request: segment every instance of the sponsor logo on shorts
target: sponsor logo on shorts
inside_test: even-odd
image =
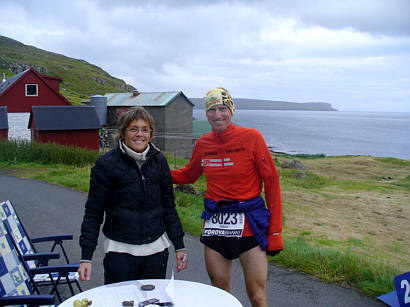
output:
[[[216,236],[235,237],[241,237],[242,235],[242,229],[234,229],[230,230],[226,229],[213,229],[205,228],[203,231],[203,235],[206,236]]]

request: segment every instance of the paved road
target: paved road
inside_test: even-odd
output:
[[[80,253],[78,243],[79,231],[83,213],[83,209],[86,198],[86,194],[67,188],[37,180],[26,179],[0,174],[0,201],[8,199],[12,201],[27,231],[31,237],[54,233],[70,233],[74,234],[74,240],[66,244],[71,262],[79,262]],[[314,278],[270,264],[267,288],[268,306],[385,306],[382,302],[364,296],[355,290],[329,284],[323,283]],[[202,245],[196,237],[187,234],[185,240],[189,254],[189,267],[186,271],[176,274],[174,278],[189,280],[209,284],[209,280],[205,270]],[[103,254],[101,241],[94,256],[93,275],[91,281],[81,283],[84,290],[103,284],[102,262]],[[234,262],[233,269],[233,294],[242,302],[243,306],[249,306],[244,285],[241,268],[238,262]],[[175,266],[174,253],[171,252],[168,270],[168,277]],[[42,245],[39,250],[46,250],[48,246]]]

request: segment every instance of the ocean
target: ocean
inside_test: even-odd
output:
[[[258,129],[264,137],[267,144],[272,151],[294,154],[324,154],[328,156],[337,155],[367,155],[379,157],[392,157],[410,160],[410,113],[382,112],[304,111],[262,110],[236,110],[233,118],[234,122],[242,126]],[[9,138],[17,138],[30,139],[30,130],[27,130],[29,113],[9,113]],[[199,120],[206,120],[205,111],[201,109],[194,109],[194,117]]]
[[[264,137],[267,144],[272,151],[293,154],[323,154],[327,156],[342,155],[368,155],[378,157],[392,157],[410,160],[410,112],[401,113],[391,112],[366,112],[294,111],[272,110],[236,110],[232,121],[241,126],[258,129]],[[200,109],[194,109],[194,117],[199,120],[206,120],[205,111]]]

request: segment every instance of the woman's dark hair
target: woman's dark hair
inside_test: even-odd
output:
[[[153,141],[154,137],[154,120],[152,116],[142,107],[134,107],[129,110],[122,113],[119,118],[117,124],[117,132],[115,138],[116,143],[118,143],[119,139],[124,139],[125,135],[125,131],[134,120],[142,119],[149,124],[150,130],[150,141]]]

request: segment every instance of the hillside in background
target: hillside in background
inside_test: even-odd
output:
[[[234,98],[235,108],[239,110],[296,110],[319,111],[337,111],[337,109],[333,108],[330,103],[318,102],[311,102],[301,103],[282,101],[277,101],[256,99]],[[195,108],[204,109],[204,98],[190,98],[191,102],[195,104]]]
[[[55,76],[63,78],[63,82],[60,85],[60,91],[68,100],[74,104],[80,104],[82,100],[87,100],[89,96],[109,92],[129,92],[136,89],[122,80],[110,75],[102,69],[83,60],[74,59],[63,55],[47,51],[31,46],[23,44],[17,41],[0,35],[0,73],[5,73],[6,79],[32,66],[41,74]]]

